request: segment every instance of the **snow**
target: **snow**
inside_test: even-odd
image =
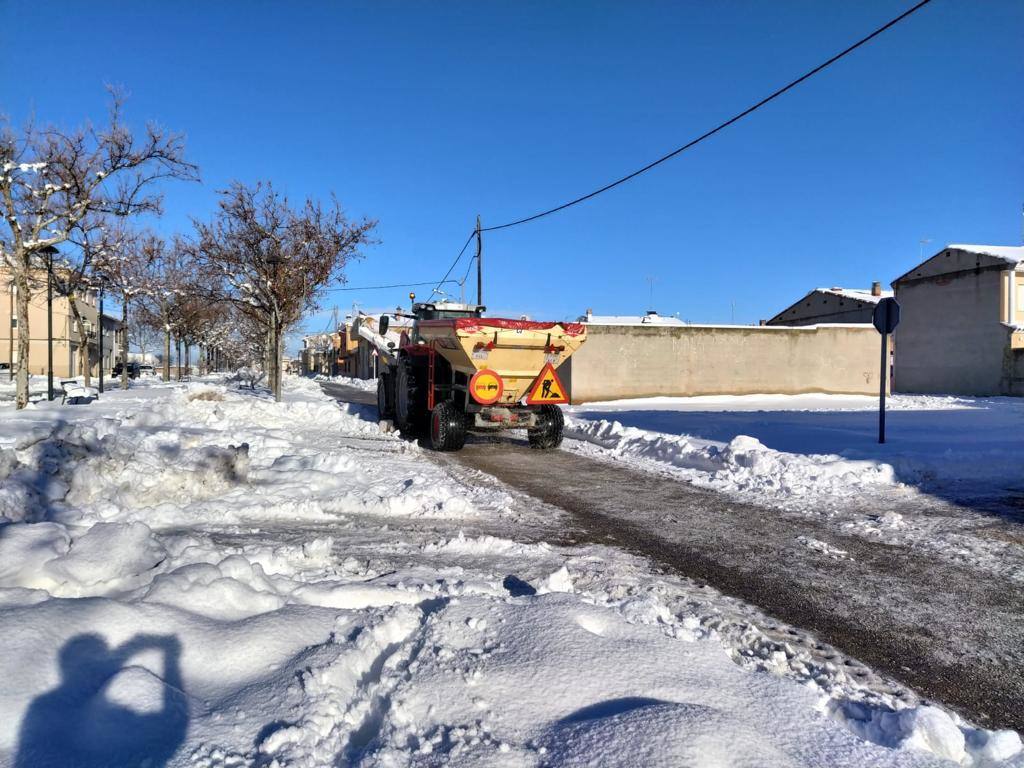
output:
[[[894,296],[894,292],[890,290],[882,290],[878,295],[874,295],[870,289],[855,289],[836,287],[829,288],[817,288],[814,292],[836,295],[864,302],[876,304],[882,299]]]
[[[219,379],[112,391],[85,408],[45,403],[5,416],[0,431],[0,599],[0,765],[293,766],[362,765],[648,765],[883,766],[1024,765],[1018,734],[980,729],[874,674],[856,675],[842,657],[818,662],[804,650],[817,641],[794,629],[783,644],[759,631],[762,615],[701,585],[657,573],[645,560],[603,545],[557,546],[538,535],[551,529],[550,512],[494,483],[427,459],[419,448],[325,397],[313,381],[288,377],[284,403]],[[763,449],[741,440],[722,461],[741,468]]]
[[[16,391],[16,381],[11,379],[7,370],[0,372],[0,409],[14,406]],[[29,389],[30,397],[45,397],[47,393],[48,380],[45,375],[30,375],[29,380]],[[54,384],[55,390],[59,396],[60,388],[60,379],[55,378]]]
[[[867,396],[810,394],[798,395],[711,396],[684,398],[658,397],[587,404],[568,409],[572,435],[623,455],[651,459],[693,471],[691,481],[717,490],[736,491],[754,490],[782,500],[799,496],[853,496],[868,488],[908,484],[932,491],[943,490],[963,494],[982,493],[1019,485],[1019,458],[1024,447],[1024,402],[1018,398],[979,398],[897,395],[887,398],[887,444],[878,445],[878,398]]]
[[[342,375],[330,376],[319,374],[313,378],[317,381],[333,382],[364,391],[377,391],[377,378],[365,379],[361,379]]]
[[[955,249],[973,253],[992,256],[1013,264],[1016,264],[1024,260],[1024,246],[1001,246],[981,245],[959,244],[949,244],[946,249]]]
[[[628,316],[594,315],[590,313],[579,317],[578,321],[593,325],[631,326],[642,325],[677,326],[683,326],[687,324],[675,316],[662,316],[652,311],[642,316]]]

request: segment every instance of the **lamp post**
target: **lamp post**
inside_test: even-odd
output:
[[[39,250],[38,253],[45,255],[47,260],[47,366],[48,400],[53,401],[55,396],[53,383],[54,379],[53,372],[53,259],[59,252],[57,248],[51,245],[47,245]]]
[[[104,345],[103,312],[103,289],[101,284],[98,290],[98,316],[97,320],[98,328],[98,345],[99,367],[99,386],[98,388],[101,395],[104,391]]]
[[[10,311],[7,320],[9,340],[8,360],[9,366],[9,381],[14,381],[14,369],[15,369],[13,356],[14,346],[15,308],[15,283],[12,276],[8,291],[10,303]]]

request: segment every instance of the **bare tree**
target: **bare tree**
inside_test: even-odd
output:
[[[198,179],[197,167],[185,161],[182,137],[151,124],[138,137],[127,127],[122,116],[123,97],[112,91],[107,126],[98,129],[91,125],[69,132],[53,126],[37,127],[32,121],[17,131],[5,119],[0,125],[0,260],[11,272],[16,286],[19,335],[18,348],[16,406],[21,409],[28,403],[29,303],[33,288],[31,278],[40,250],[68,242],[90,215],[127,216],[160,211],[161,199],[155,184],[165,178]]]
[[[138,349],[140,353],[144,356],[159,344],[161,337],[160,327],[155,323],[149,312],[145,295],[143,295],[134,299],[135,304],[134,311],[130,313],[127,328],[127,334],[128,342]]]
[[[129,386],[128,358],[130,309],[133,303],[137,303],[150,287],[149,253],[144,246],[145,239],[142,234],[120,229],[110,238],[110,243],[102,250],[95,262],[96,273],[103,286],[117,296],[121,307],[122,332],[120,342],[121,388],[126,390]]]
[[[293,208],[286,197],[276,192],[269,182],[248,186],[237,182],[221,193],[220,210],[210,223],[195,222],[197,254],[209,271],[211,296],[233,303],[266,329],[270,384],[276,398],[280,399],[284,331],[296,323],[304,312],[316,309],[318,292],[332,282],[344,282],[343,270],[349,260],[359,257],[361,248],[372,242],[370,235],[377,223],[371,220],[349,221],[335,197],[327,207],[308,198],[300,208]]]
[[[162,331],[164,343],[162,366],[162,377],[164,381],[170,381],[171,342],[180,338],[182,327],[182,304],[196,290],[190,283],[193,267],[191,260],[191,251],[180,238],[175,238],[170,245],[157,235],[147,234],[142,237],[138,246],[140,250],[139,263],[144,266],[143,282],[145,295],[145,313],[150,323]]]

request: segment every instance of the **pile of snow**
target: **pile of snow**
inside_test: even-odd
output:
[[[872,487],[893,485],[897,482],[892,467],[881,463],[845,459],[835,455],[802,455],[771,450],[754,437],[739,435],[724,444],[683,435],[668,435],[624,426],[617,420],[586,421],[571,418],[566,434],[570,437],[597,445],[618,457],[652,460],[682,470],[683,477],[696,485],[722,491],[751,494],[761,498],[789,499],[816,494],[828,494],[834,496],[854,496]]]
[[[342,375],[330,376],[319,374],[314,377],[315,381],[331,382],[340,384],[364,391],[377,391],[377,378],[363,379]]]
[[[284,403],[210,382],[154,386],[109,394],[86,408],[41,405],[11,416],[0,429],[0,533],[0,680],[0,764],[26,765],[317,766],[360,763],[384,765],[683,765],[693,761],[798,766],[1024,765],[1018,734],[978,730],[940,708],[889,696],[853,679],[841,661],[824,663],[728,618],[737,603],[654,573],[646,562],[600,546],[565,548],[515,538],[531,522],[502,489],[460,481],[420,455],[420,449],[337,407],[311,380],[289,379]],[[737,478],[763,459],[756,446],[741,444],[704,460]]]

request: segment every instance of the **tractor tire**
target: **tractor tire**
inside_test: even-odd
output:
[[[394,416],[394,389],[392,381],[393,375],[383,371],[378,377],[377,392],[377,404],[379,416],[379,420],[391,420]]]
[[[542,405],[539,413],[537,426],[527,431],[528,441],[531,448],[545,450],[557,448],[562,443],[564,427],[564,417],[560,408],[556,405]]]
[[[394,389],[394,416],[396,424],[401,432],[409,436],[415,436],[418,432],[423,419],[423,411],[417,378],[412,363],[407,359],[401,359],[398,364],[395,374]]]
[[[446,401],[437,405],[431,413],[429,434],[430,448],[439,451],[457,451],[463,449],[466,439],[466,418],[464,413],[458,409],[452,401]]]

